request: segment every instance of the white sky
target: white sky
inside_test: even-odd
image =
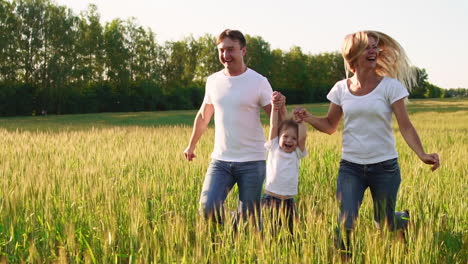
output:
[[[425,68],[429,76],[429,81],[443,88],[468,88],[468,0],[292,0],[237,0],[231,1],[209,0],[54,0],[59,4],[72,8],[76,14],[86,9],[89,3],[97,4],[102,23],[117,18],[126,19],[134,16],[140,25],[152,28],[156,35],[157,42],[161,44],[170,40],[179,40],[190,35],[198,37],[207,33],[216,36],[225,28],[236,29],[252,36],[260,36],[271,45],[272,49],[278,48],[288,50],[295,45],[301,47],[304,52],[316,53],[339,51],[344,35],[360,30],[369,29],[381,31],[395,38],[405,49],[413,64],[421,68]]]

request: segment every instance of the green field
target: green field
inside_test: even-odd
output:
[[[309,156],[302,161],[300,173],[300,190],[297,199],[299,218],[294,239],[286,239],[287,229],[274,236],[269,233],[269,218],[264,216],[265,229],[262,234],[247,227],[234,235],[230,223],[216,229],[205,222],[198,214],[198,199],[213,144],[214,129],[210,128],[198,144],[196,161],[190,163],[185,161],[182,153],[190,137],[192,124],[196,111],[172,111],[170,112],[110,113],[79,115],[0,118],[0,263],[327,263],[340,262],[340,258],[333,246],[332,239],[338,208],[334,195],[341,147],[341,130],[331,136],[320,133],[309,127],[307,145]],[[352,263],[468,263],[468,161],[468,100],[457,99],[445,100],[412,100],[408,105],[412,121],[418,131],[427,152],[439,152],[442,166],[433,174],[408,147],[395,127],[402,174],[397,210],[409,209],[412,217],[407,245],[398,241],[393,234],[375,229],[372,220],[372,207],[370,194],[366,193],[355,232]],[[227,219],[236,208],[236,190],[232,191],[226,205]],[[314,114],[326,113],[328,104],[305,105]]]

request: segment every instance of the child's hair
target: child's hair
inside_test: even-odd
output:
[[[280,136],[282,130],[289,128],[294,128],[296,130],[297,134],[299,130],[297,122],[292,119],[293,118],[287,118],[289,119],[285,119],[279,124],[278,129],[278,136]]]

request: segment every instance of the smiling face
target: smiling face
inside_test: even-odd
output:
[[[290,126],[289,126],[282,128],[279,134],[280,134],[279,143],[280,148],[285,152],[290,153],[296,150],[296,149],[298,145],[298,132],[297,128]]]
[[[370,36],[368,38],[368,44],[367,46],[359,56],[353,66],[354,69],[360,68],[371,69],[375,69],[377,65],[377,60],[379,52],[378,44],[376,39],[374,37]]]
[[[245,65],[243,59],[246,53],[246,46],[242,47],[239,41],[233,39],[226,37],[219,42],[218,46],[217,44],[219,58],[220,62],[224,65],[227,74],[231,76],[235,76],[243,73],[245,69]]]

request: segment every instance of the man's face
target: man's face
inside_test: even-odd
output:
[[[239,41],[230,39],[231,38],[226,37],[217,45],[219,57],[220,61],[228,71],[236,71],[243,70],[243,64],[244,66],[243,58],[246,52],[246,47],[241,47]]]

